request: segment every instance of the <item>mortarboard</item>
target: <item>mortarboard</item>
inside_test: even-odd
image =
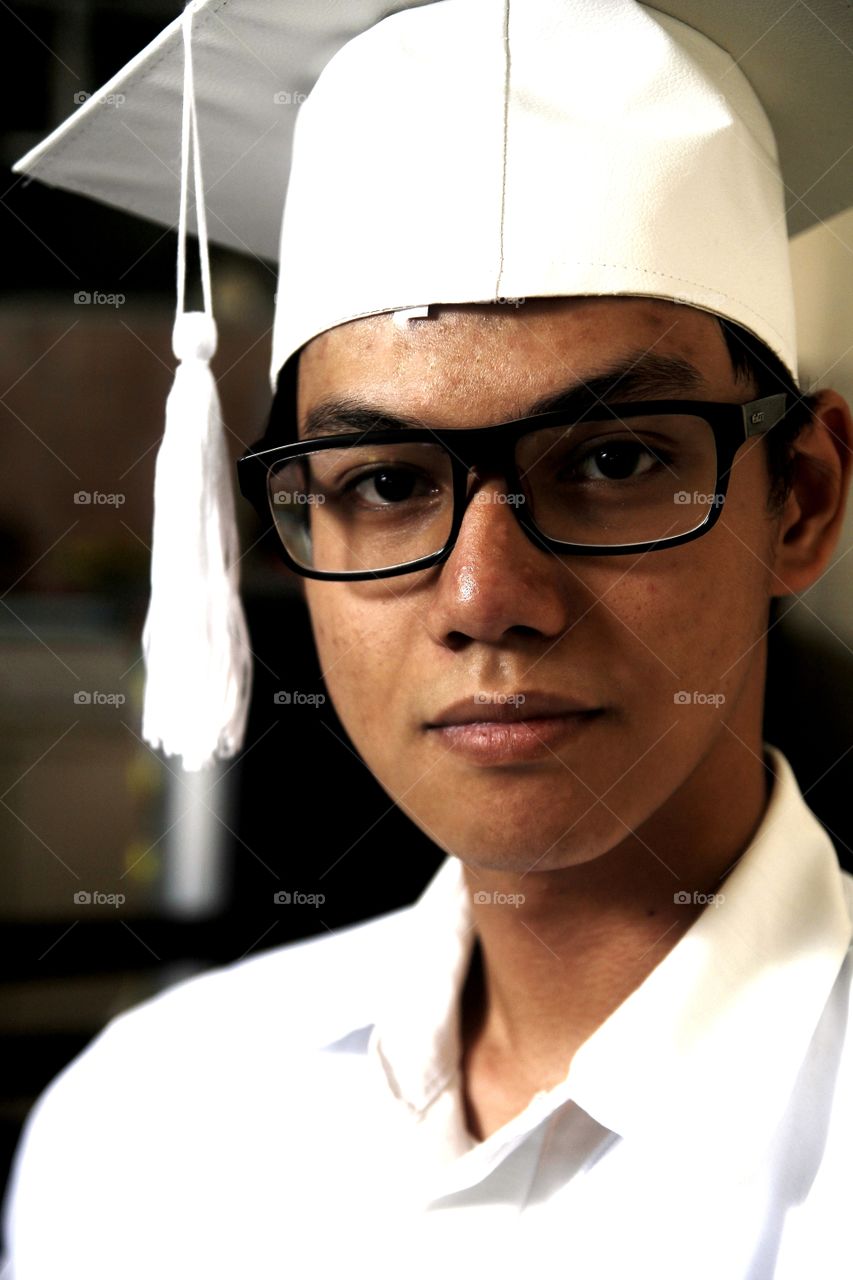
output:
[[[233,502],[215,392],[207,363],[216,342],[206,261],[207,238],[280,263],[270,376],[274,392],[283,370],[311,337],[357,317],[391,311],[416,314],[433,303],[489,303],[500,299],[625,294],[666,298],[713,312],[752,331],[797,375],[797,358],[788,237],[853,205],[853,10],[842,0],[671,1],[655,8],[629,0],[415,0],[391,10],[375,0],[320,5],[314,0],[195,0],[163,33],[15,166],[16,171],[170,225],[179,222],[178,312],[173,345],[180,362],[157,466],[151,603],[144,637],[147,671],[144,737],[193,769],[241,744],[249,693],[249,644],[239,602]],[[183,314],[186,228],[200,235],[205,312]],[[199,216],[187,198],[191,168]]]

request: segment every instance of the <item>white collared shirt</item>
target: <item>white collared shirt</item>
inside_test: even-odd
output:
[[[268,1277],[503,1277],[678,1280],[848,1280],[853,1274],[853,1239],[846,1218],[853,1200],[853,1031],[850,1014],[853,878],[841,871],[829,837],[807,807],[784,755],[765,743],[776,774],[769,804],[755,837],[724,883],[724,905],[708,905],[662,961],[577,1051],[565,1079],[480,1143],[466,1130],[459,1069],[459,1001],[474,941],[471,905],[458,859],[447,858],[414,906],[326,936],[280,948],[182,983],[115,1019],[43,1094],[26,1123],[5,1208],[11,1280],[264,1280]]]

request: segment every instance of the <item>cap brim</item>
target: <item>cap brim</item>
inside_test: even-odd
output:
[[[347,42],[376,23],[388,10],[383,0],[349,0],[346,5],[318,5],[315,0],[294,0],[273,4],[268,0],[201,0],[193,13],[193,68],[210,240],[276,261],[297,109],[329,60]],[[180,16],[41,142],[15,163],[12,170],[62,189],[82,194],[161,224],[176,225],[178,215],[183,68],[182,23]],[[431,0],[412,0],[403,7],[414,8]],[[192,209],[188,221],[196,229]]]
[[[297,105],[310,90],[325,65],[342,46],[388,13],[384,0],[348,0],[347,5],[321,6],[314,0],[207,0],[196,7],[193,20],[193,63],[210,237],[221,244],[274,261],[277,256]],[[789,234],[793,235],[853,205],[853,77],[853,9],[843,0],[810,0],[809,6],[784,0],[671,0],[653,6],[702,32],[733,55],[763,102],[777,138],[785,186]],[[180,17],[47,137],[14,165],[14,171],[169,225],[177,223],[183,59]],[[414,8],[434,0],[410,0],[396,8]]]

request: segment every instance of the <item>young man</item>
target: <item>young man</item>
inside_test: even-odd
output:
[[[471,976],[471,1022],[464,1081],[471,1131],[485,1138],[566,1075],[574,1052],[675,945],[708,903],[726,899],[724,881],[760,827],[774,783],[761,738],[768,606],[772,597],[806,589],[825,566],[837,540],[853,445],[849,409],[837,394],[823,390],[796,445],[793,481],[783,503],[771,506],[766,442],[751,441],[736,455],[721,521],[705,537],[652,554],[563,557],[534,543],[518,525],[503,477],[490,467],[471,474],[465,513],[451,554],[441,565],[410,576],[347,584],[306,580],[306,596],[329,693],[359,753],[392,798],[462,866],[483,964]],[[388,315],[353,321],[312,340],[299,358],[300,429],[322,408],[322,435],[346,428],[347,410],[358,405],[362,445],[349,469],[379,475],[364,415],[411,418],[433,429],[462,429],[527,417],[547,398],[609,384],[602,401],[687,399],[739,405],[759,396],[753,378],[736,376],[719,321],[709,314],[655,299],[533,300],[521,312],[505,308],[437,308],[435,318],[400,331]],[[586,469],[611,466],[642,475],[641,421],[628,419],[628,461],[601,452]],[[364,478],[362,506],[381,506],[380,482]],[[386,505],[405,505],[388,472]],[[577,503],[595,501],[565,480],[564,489]],[[664,471],[671,524],[675,477]],[[391,520],[391,513],[365,511],[361,521]]]
[[[848,1276],[852,1264],[843,1211],[853,1175],[853,1045],[849,1032],[853,888],[781,753],[761,737],[767,622],[771,599],[809,588],[836,549],[850,475],[853,421],[835,391],[797,392],[780,181],[767,119],[736,63],[696,30],[634,4],[426,5],[377,23],[330,62],[300,118],[282,245],[289,300],[278,309],[272,371],[278,387],[267,436],[240,462],[242,488],[276,526],[286,560],[301,575],[327,688],[355,746],[390,795],[449,856],[412,908],[192,980],[118,1018],[39,1100],[20,1150],[6,1215],[15,1280],[52,1276],[327,1276],[362,1267],[374,1275],[750,1277]],[[442,73],[451,91],[427,98]]]

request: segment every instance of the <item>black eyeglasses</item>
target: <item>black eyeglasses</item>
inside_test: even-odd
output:
[[[668,549],[702,536],[715,525],[724,503],[735,454],[747,441],[775,427],[791,408],[787,394],[777,394],[742,405],[688,400],[665,400],[593,405],[576,415],[555,411],[487,427],[452,429],[404,428],[356,431],[275,446],[256,445],[237,461],[240,490],[277,530],[283,560],[299,575],[322,580],[362,580],[396,576],[436,566],[450,556],[470,501],[508,505],[531,542],[547,551],[575,555],[614,555]],[[505,482],[498,490],[471,483],[495,475]]]

